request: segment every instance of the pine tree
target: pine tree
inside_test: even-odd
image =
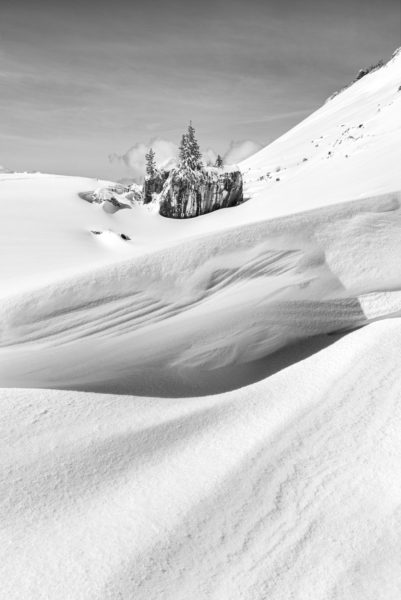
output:
[[[202,169],[203,166],[202,161],[202,156],[200,150],[200,148],[195,136],[195,130],[190,121],[187,133],[183,134],[179,149],[179,166],[184,169],[194,171]]]
[[[188,129],[187,138],[188,142],[189,152],[191,160],[191,167],[193,170],[197,170],[201,169],[203,165],[202,162],[202,157],[199,145],[197,140],[195,136],[195,130],[192,124],[191,120]]]
[[[216,159],[215,166],[215,167],[220,168],[222,168],[224,163],[223,164],[223,159],[219,153]]]
[[[146,174],[148,177],[152,177],[155,175],[156,169],[155,153],[152,148],[150,148],[148,154],[147,152],[145,156],[146,164]]]
[[[187,134],[183,134],[181,140],[181,142],[179,148],[179,164],[181,167],[188,168],[189,154],[189,148],[188,143]]]

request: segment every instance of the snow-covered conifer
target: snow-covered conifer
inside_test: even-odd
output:
[[[222,168],[224,163],[223,164],[223,159],[219,153],[218,155],[215,162],[215,167],[220,168]]]
[[[187,170],[194,171],[201,170],[203,166],[202,161],[202,157],[199,145],[195,135],[195,130],[190,121],[187,133],[183,134],[179,149],[179,167]]]
[[[148,154],[147,152],[145,156],[146,164],[146,174],[148,177],[152,177],[155,175],[156,169],[155,153],[152,148],[150,148]]]
[[[203,167],[202,160],[202,156],[198,142],[195,135],[195,130],[192,124],[191,120],[188,129],[187,136],[190,158],[191,156],[191,168],[194,170],[198,170]]]

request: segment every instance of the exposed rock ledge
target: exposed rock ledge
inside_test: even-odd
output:
[[[175,169],[171,170],[164,184],[159,197],[160,207],[159,211],[162,216],[173,218],[189,218],[208,213],[221,208],[225,208],[237,205],[243,201],[243,184],[241,172],[237,170],[232,171],[215,168],[208,168],[203,170],[193,171]]]

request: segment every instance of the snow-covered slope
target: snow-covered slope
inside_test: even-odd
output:
[[[0,174],[0,273],[0,373],[1,397],[0,508],[1,534],[0,587],[6,599],[115,600],[149,599],[250,600],[398,600],[401,594],[399,550],[400,526],[400,398],[401,272],[398,259],[401,248],[401,55],[397,55],[386,67],[368,75],[330,101],[306,121],[243,164],[249,201],[242,205],[187,221],[168,220],[139,205],[112,213],[77,196],[104,185],[96,180],[36,174]]]
[[[362,78],[330,100],[308,118],[279,139],[242,163],[248,185],[248,194],[257,199],[257,210],[267,210],[269,216],[279,215],[396,190],[401,188],[401,172],[399,167],[401,159],[400,137],[401,133],[401,52],[397,51],[386,65]]]

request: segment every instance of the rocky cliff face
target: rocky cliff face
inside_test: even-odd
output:
[[[190,218],[211,212],[218,209],[234,206],[243,201],[243,183],[240,171],[226,171],[215,168],[208,168],[196,171],[173,169],[170,173],[164,184],[160,194],[160,214],[166,217],[175,218]]]
[[[161,170],[157,170],[154,175],[150,177],[148,175],[144,180],[142,192],[144,205],[150,203],[154,198],[154,194],[160,194],[163,188],[165,182],[168,177],[169,173],[166,171]]]

